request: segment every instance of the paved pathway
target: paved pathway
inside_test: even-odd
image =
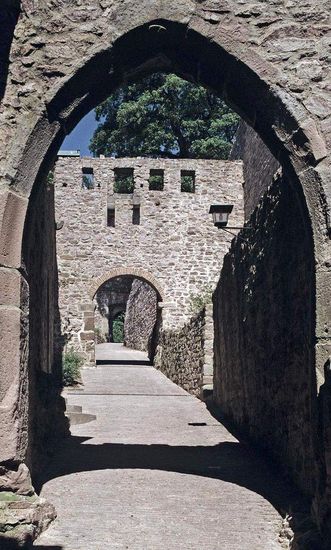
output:
[[[54,458],[41,494],[55,504],[59,517],[35,544],[37,548],[62,550],[98,550],[119,549],[142,550],[276,550],[281,548],[278,535],[281,528],[281,518],[274,506],[284,499],[283,487],[247,448],[239,443],[229,432],[210,415],[204,404],[175,385],[152,367],[140,365],[101,366],[83,371],[84,390],[72,392],[68,400],[71,405],[81,405],[84,412],[97,415],[97,419],[89,423],[72,427],[72,436]]]

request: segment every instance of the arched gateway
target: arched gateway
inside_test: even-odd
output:
[[[111,270],[101,276],[92,281],[89,285],[89,290],[90,296],[92,300],[98,290],[105,282],[117,277],[128,276],[132,276],[135,278],[140,279],[146,282],[156,291],[158,298],[159,302],[162,302],[165,296],[164,290],[162,289],[161,285],[154,275],[142,269],[137,268],[133,267],[119,267]]]
[[[161,314],[160,310],[163,305],[162,301],[165,294],[159,282],[154,275],[142,269],[131,267],[119,267],[111,270],[104,274],[89,281],[87,285],[87,295],[89,295],[89,301],[81,302],[79,308],[81,311],[76,325],[80,327],[79,331],[72,330],[72,345],[85,355],[85,363],[95,365],[95,308],[95,297],[105,283],[109,283],[116,278],[118,280],[122,278],[138,279],[147,283],[156,293],[158,304],[158,324],[160,324],[161,318]],[[113,309],[113,314],[114,318],[120,313],[125,311],[126,303],[122,303],[118,310]],[[78,300],[85,297],[83,294]],[[128,299],[129,295],[124,298]]]
[[[315,499],[314,514],[323,530],[328,530],[330,465],[325,459],[322,433],[318,431],[316,373],[323,383],[323,368],[328,352],[327,316],[329,221],[327,215],[329,165],[326,144],[330,138],[330,109],[326,93],[327,57],[322,55],[327,45],[327,6],[323,1],[306,3],[304,20],[295,5],[280,8],[278,3],[255,2],[254,8],[248,3],[204,1],[102,2],[91,0],[80,7],[61,2],[51,4],[25,1],[2,4],[0,21],[12,21],[12,31],[19,13],[14,35],[8,31],[3,51],[5,84],[2,88],[0,154],[1,184],[0,197],[1,359],[1,460],[7,473],[7,488],[13,488],[17,465],[26,462],[33,471],[37,471],[47,433],[56,438],[60,433],[62,416],[53,387],[59,375],[57,352],[52,351],[52,325],[57,325],[55,260],[51,216],[52,190],[44,184],[46,176],[62,140],[84,114],[103,100],[120,84],[157,70],[172,71],[183,77],[212,88],[223,96],[257,132],[284,168],[283,185],[289,185],[303,220],[301,239],[313,253],[314,272],[310,278],[306,362],[297,364],[294,357],[289,367],[301,385],[280,389],[279,408],[285,430],[271,429],[269,434],[260,432],[259,419],[251,419],[249,407],[241,415],[256,439],[263,438],[265,445],[275,437],[282,452],[283,464],[294,474],[299,485]],[[305,392],[307,409],[301,420],[308,424],[309,440],[293,445],[293,439],[302,411],[295,409],[296,392]],[[276,225],[263,232],[271,244]],[[330,429],[324,417],[324,443]],[[264,313],[272,324],[272,307]],[[278,416],[275,409],[270,415],[270,422]],[[306,384],[301,380],[304,369]],[[294,410],[296,421],[291,425]]]

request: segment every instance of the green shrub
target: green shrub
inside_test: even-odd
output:
[[[125,316],[124,313],[120,313],[115,319],[113,322],[113,342],[116,343],[123,343],[124,337],[124,320]]]
[[[80,379],[80,368],[83,364],[83,360],[79,354],[72,349],[65,353],[63,358],[62,377],[63,386],[69,386],[74,385],[78,383]]]

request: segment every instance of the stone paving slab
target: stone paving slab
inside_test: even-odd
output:
[[[287,499],[281,480],[274,479],[267,467],[248,448],[241,444],[219,423],[210,415],[204,404],[176,386],[155,369],[123,367],[110,368],[106,366],[83,371],[84,391],[67,397],[71,405],[81,405],[84,412],[98,417],[88,424],[72,426],[72,435],[54,459],[44,483],[42,495],[55,504],[59,517],[35,543],[51,550],[55,546],[65,550],[98,550],[119,549],[142,550],[276,550],[282,548],[278,537],[283,519],[276,509]],[[97,393],[102,387],[104,395]]]
[[[128,361],[132,360],[137,361],[149,361],[148,356],[146,352],[139,351],[124,347],[122,343],[105,343],[101,344],[96,344],[95,349],[96,360],[109,360],[116,361],[114,360]]]
[[[123,365],[119,366],[112,365],[108,366],[101,366],[89,368],[82,371],[85,386],[83,392],[85,394],[90,393],[104,395],[110,394],[117,395],[167,395],[179,395],[188,396],[188,394],[181,388],[174,384],[166,384],[164,375],[160,371],[156,371],[152,366]],[[81,389],[68,392],[73,394],[82,393]]]

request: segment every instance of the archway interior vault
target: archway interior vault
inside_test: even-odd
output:
[[[59,124],[56,135],[49,147],[49,161],[53,159],[60,141],[84,115],[105,99],[121,84],[138,80],[142,77],[157,71],[172,72],[185,79],[211,89],[222,97],[259,135],[282,167],[284,178],[278,182],[291,188],[287,199],[296,203],[302,223],[298,224],[302,239],[306,241],[310,265],[310,252],[313,248],[312,228],[303,189],[297,175],[308,165],[314,165],[315,161],[308,146],[308,141],[291,111],[267,81],[260,78],[239,59],[234,57],[214,42],[180,24],[161,19],[129,31],[109,48],[92,56],[58,91],[47,105],[47,118],[52,123]],[[308,396],[310,413],[313,422],[316,415],[316,404],[314,400],[316,393],[316,381],[313,366],[315,362],[314,352],[309,346],[309,359],[305,366],[309,381]],[[311,285],[306,292],[311,312],[315,311],[314,300],[314,275],[312,270]],[[312,342],[315,323],[312,312],[311,324],[307,329],[307,339]],[[249,403],[246,411],[243,407],[240,423],[245,424],[249,408]],[[315,440],[311,446],[313,455],[315,451]],[[278,224],[280,231],[283,224]],[[283,137],[291,136],[292,140]],[[295,461],[292,455],[289,460]]]
[[[157,71],[172,72],[185,79],[211,89],[218,94],[246,121],[253,127],[283,168],[284,177],[282,185],[289,185],[302,217],[307,223],[301,224],[302,239],[306,239],[312,249],[313,236],[305,195],[297,174],[307,166],[314,163],[307,142],[293,114],[267,81],[262,79],[240,60],[236,58],[215,42],[184,25],[166,20],[153,20],[126,33],[106,49],[92,54],[88,60],[82,60],[81,65],[59,88],[55,94],[46,98],[46,110],[31,134],[15,185],[28,193],[34,183],[33,193],[37,192],[42,185],[64,138],[84,115],[103,101],[121,84],[138,80],[142,77]],[[37,179],[31,174],[36,166],[36,159],[41,160]],[[315,373],[311,373],[312,385],[316,389]],[[315,300],[313,279],[311,302]],[[294,140],[282,138],[292,136]],[[316,324],[312,318],[312,328]]]
[[[145,352],[152,361],[155,354],[162,322],[160,303],[161,294],[151,282],[154,278],[137,269],[127,270],[122,270],[116,270],[118,274],[111,277],[104,280],[106,276],[102,278],[103,282],[98,288],[93,298],[94,304],[94,318],[95,334],[105,343],[122,343],[126,347],[136,350]],[[114,326],[121,316],[120,328]],[[108,351],[111,355],[111,346]]]

